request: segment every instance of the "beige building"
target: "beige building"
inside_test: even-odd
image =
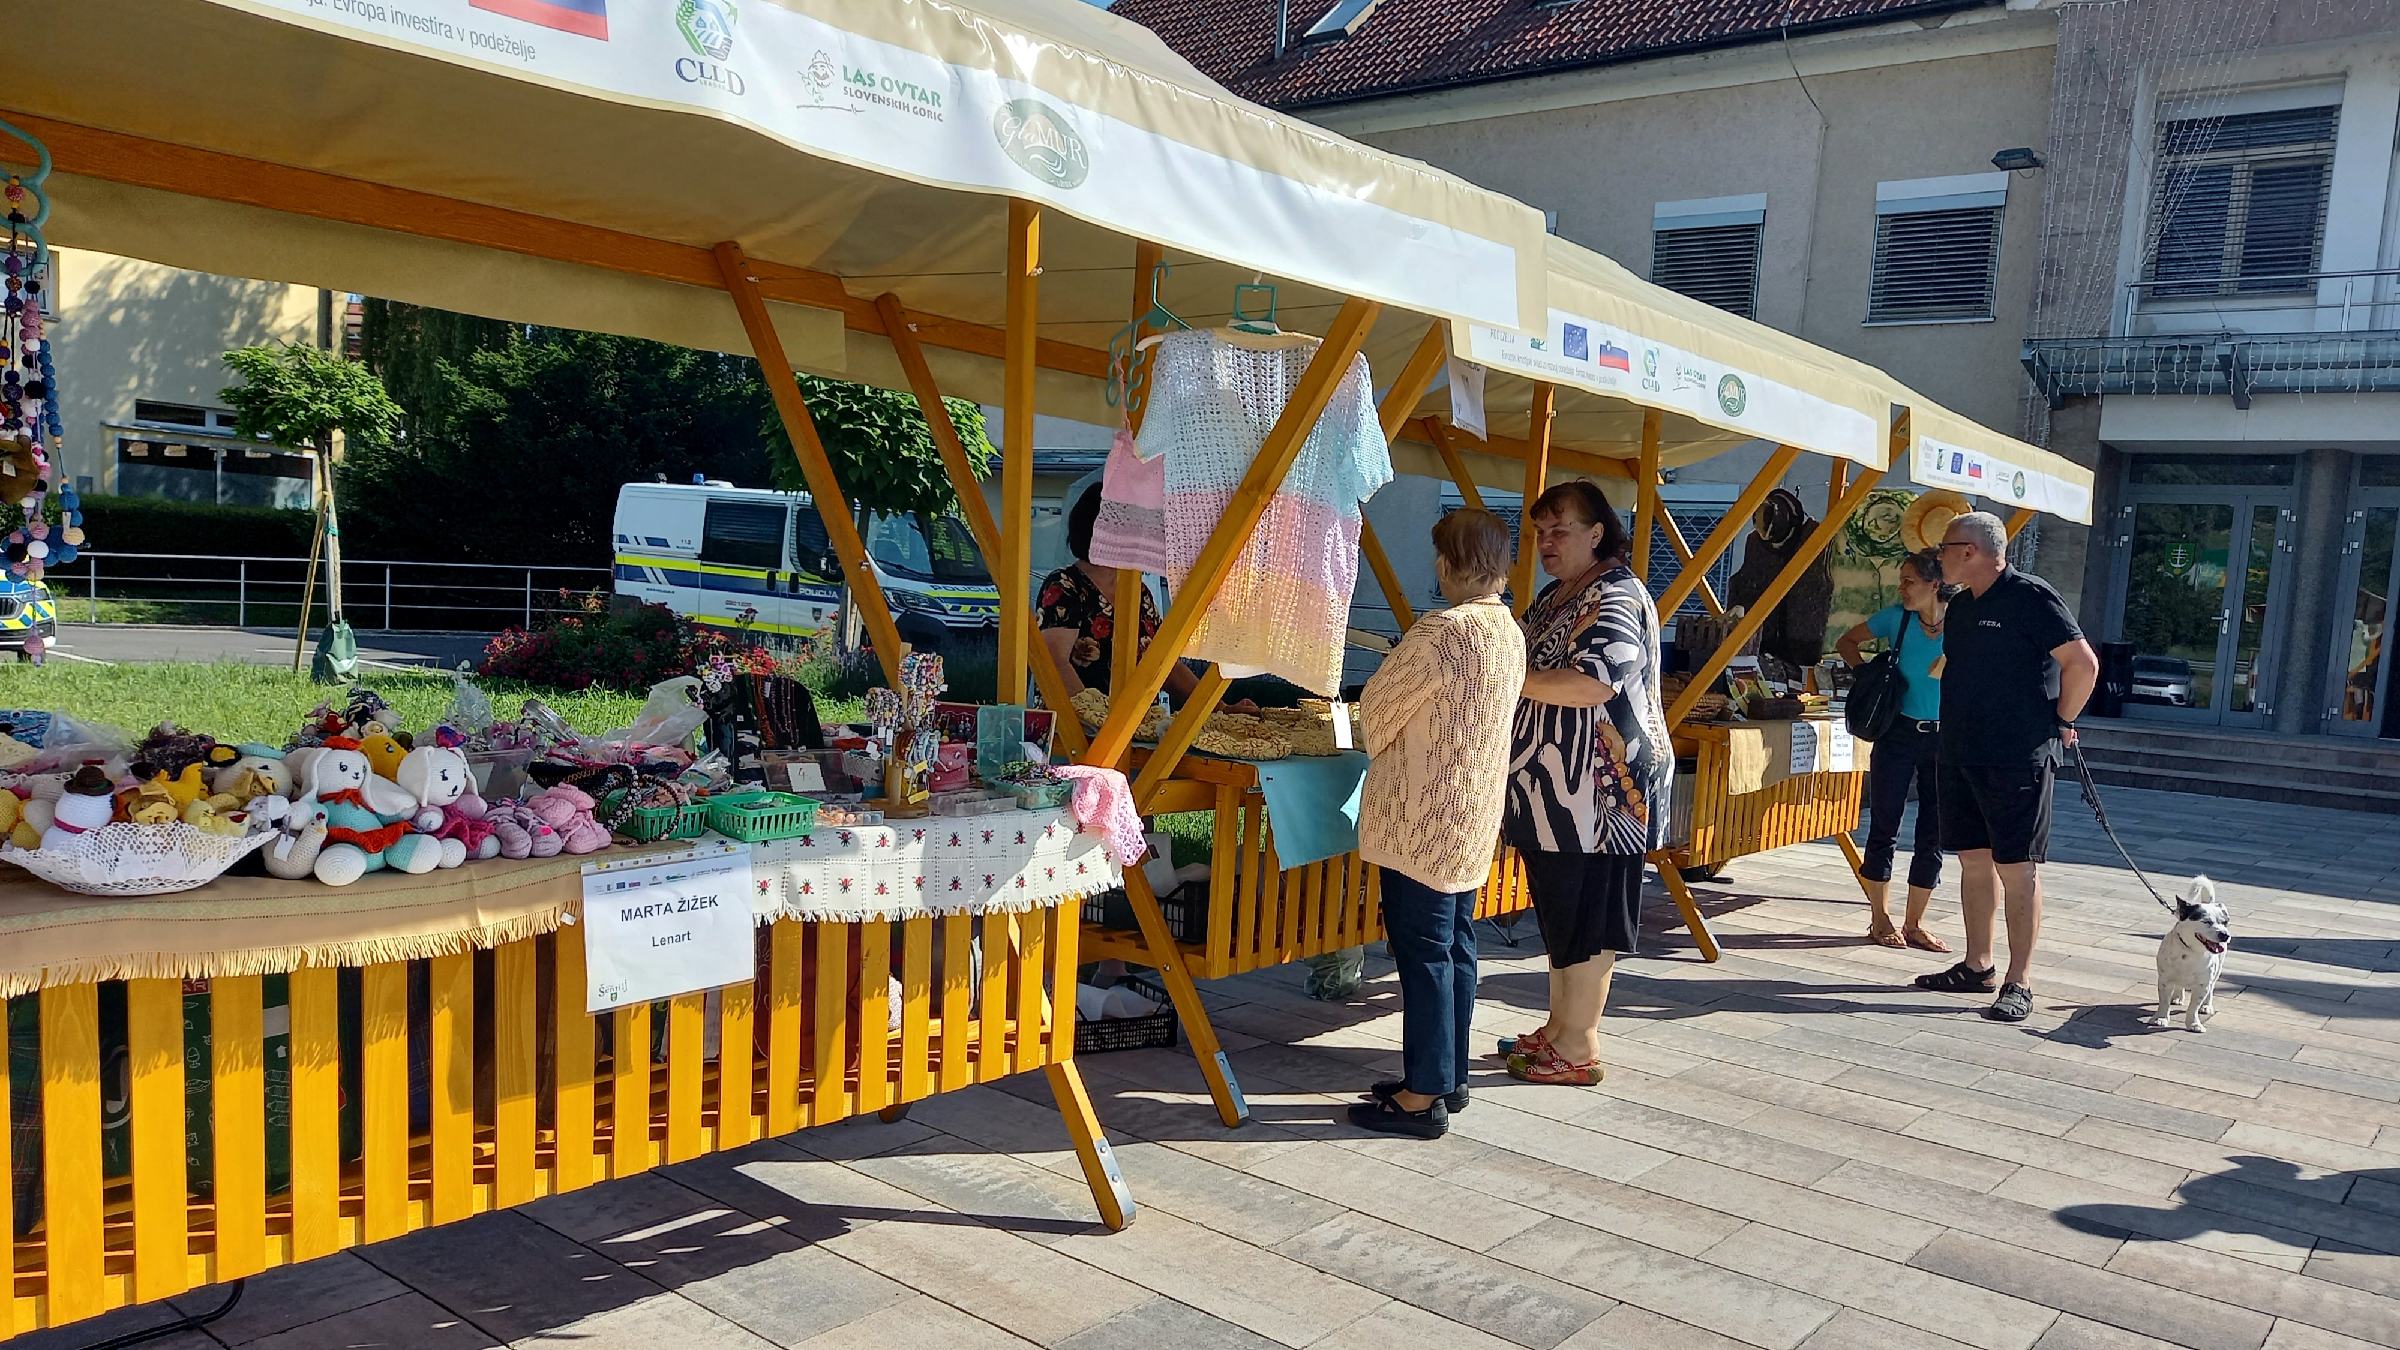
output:
[[[88,493],[167,496],[187,500],[301,506],[307,505],[306,469],[231,435],[232,419],[219,392],[234,381],[221,358],[230,349],[265,342],[317,343],[321,292],[313,288],[196,273],[114,255],[55,248],[47,329],[60,379],[62,436],[55,458],[66,480]]]

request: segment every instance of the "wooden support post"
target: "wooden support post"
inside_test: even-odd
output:
[[[1660,480],[1661,435],[1663,428],[1663,413],[1655,408],[1644,412],[1642,427],[1639,464],[1635,477],[1637,501],[1633,535],[1633,571],[1646,585],[1650,574],[1650,563],[1655,519],[1663,513],[1659,510],[1657,486]]]
[[[2005,522],[2006,533],[2012,540],[2023,527],[2032,521],[2036,514],[2032,507],[2021,507],[2012,512]]]
[[[1707,571],[1743,535],[1759,505],[1777,485],[1801,452],[1796,447],[1780,445],[1722,518],[1679,575],[1658,598],[1658,611],[1663,615],[1675,612],[1705,577]]]
[[[774,405],[825,526],[828,538],[844,568],[845,583],[865,622],[887,680],[897,686],[902,647],[890,607],[873,572],[844,493],[802,395],[792,366],[740,245],[727,240],[713,249],[724,283],[734,301]]]
[[[1002,519],[1006,523],[996,569],[1000,604],[998,694],[1003,703],[1025,702],[1032,626],[1030,534],[1032,507],[1035,376],[1037,371],[1038,293],[1042,208],[1023,199],[1014,199],[1009,209],[1004,364]]]
[[[1420,424],[1450,473],[1461,494],[1464,505],[1479,510],[1486,508],[1478,486],[1468,469],[1448,427],[1441,422],[1428,418]]]
[[[1148,357],[1138,344],[1149,335],[1148,319],[1156,303],[1155,287],[1157,268],[1164,258],[1161,246],[1146,241],[1136,244],[1134,297],[1132,313],[1134,346],[1124,373],[1123,404],[1128,432],[1138,433],[1146,403]],[[1110,666],[1112,690],[1130,683],[1140,659],[1139,624],[1144,583],[1138,570],[1120,568],[1117,575],[1111,616],[1132,615],[1131,621],[1114,623]]]
[[[1123,1231],[1135,1218],[1136,1206],[1106,1138],[1102,1133],[1077,1064],[1070,1059],[1048,1064],[1046,1074],[1104,1226],[1111,1231]]]
[[[1721,951],[1696,901],[1669,854],[1652,854],[1652,861],[1662,882],[1676,905],[1704,960],[1713,963],[1720,959]]]
[[[1000,557],[1002,537],[917,336],[897,296],[887,293],[876,300],[876,307],[959,500],[964,521],[987,564]],[[1054,734],[1060,746],[1070,754],[1080,751],[1086,742],[1080,721],[1068,712],[1070,700],[1053,654],[1038,639],[1030,645],[1031,674],[1045,704],[1060,713]]]
[[[1132,784],[1132,797],[1138,809],[1146,813],[1151,809],[1152,800],[1201,733],[1208,719],[1220,704],[1229,683],[1213,663],[1204,673],[1194,691],[1160,737],[1157,746]]]
[[[1758,632],[1774,608],[1796,584],[1803,572],[1822,554],[1883,475],[1882,470],[1864,470],[1763,593],[1729,632],[1720,646],[1691,676],[1690,681],[1666,713],[1670,731],[1681,726],[1701,697],[1706,694],[1740,648]]]
[[[1846,485],[1847,461],[1836,458],[1831,463],[1826,502],[1826,511],[1829,515],[1836,510]]]
[[[1657,519],[1681,568],[1688,571],[1693,567],[1694,553],[1662,499],[1658,504]],[[1723,605],[1706,576],[1706,569],[1702,568],[1697,588],[1709,615],[1721,617],[1725,611]]]
[[[1870,884],[1863,874],[1864,860],[1862,852],[1850,833],[1842,832],[1834,837],[1865,897],[1872,900]]]
[[[1165,683],[1170,665],[1179,659],[1220,590],[1237,553],[1246,546],[1256,525],[1361,346],[1381,307],[1376,303],[1352,299],[1346,302],[1199,554],[1131,682],[1112,691],[1112,711],[1087,752],[1085,762],[1113,766],[1123,759],[1140,721]]]
[[[1413,625],[1413,611],[1400,578],[1372,525],[1365,517],[1362,509],[1361,532],[1361,553],[1377,580],[1398,629],[1404,633]]]
[[[1534,505],[1548,484],[1551,433],[1555,404],[1555,386],[1537,382],[1533,387],[1520,508],[1520,536],[1517,557],[1511,578],[1515,613],[1524,615],[1531,602],[1536,574],[1537,545],[1535,539]]]

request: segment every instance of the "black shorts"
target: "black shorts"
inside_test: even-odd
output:
[[[2050,763],[1999,766],[1957,765],[1945,760],[1939,766],[1938,808],[1942,849],[1952,853],[1989,850],[1996,864],[2039,863],[2045,861],[2051,823],[2054,770]]]
[[[1604,951],[1629,954],[1638,949],[1646,858],[1641,855],[1558,853],[1524,850],[1521,854],[1538,925],[1553,969],[1579,965]]]

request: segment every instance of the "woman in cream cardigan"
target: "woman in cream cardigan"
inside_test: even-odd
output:
[[[1500,597],[1510,559],[1510,535],[1500,518],[1482,510],[1460,510],[1443,517],[1432,530],[1438,582],[1451,607],[1421,617],[1367,683],[1359,706],[1370,764],[1362,791],[1359,831],[1363,859],[1380,868],[1383,913],[1402,988],[1404,1079],[1377,1084],[1349,1113],[1354,1124],[1378,1132],[1435,1139],[1447,1131],[1449,1113],[1464,1108],[1477,971],[1472,925],[1475,898],[1491,867],[1506,795],[1512,718],[1527,668],[1522,630]]]

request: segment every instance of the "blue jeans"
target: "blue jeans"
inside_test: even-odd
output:
[[[1466,1085],[1471,1021],[1476,1000],[1477,958],[1472,926],[1476,892],[1443,893],[1387,868],[1381,874],[1383,915],[1403,994],[1403,1083],[1409,1092],[1440,1097]]]

